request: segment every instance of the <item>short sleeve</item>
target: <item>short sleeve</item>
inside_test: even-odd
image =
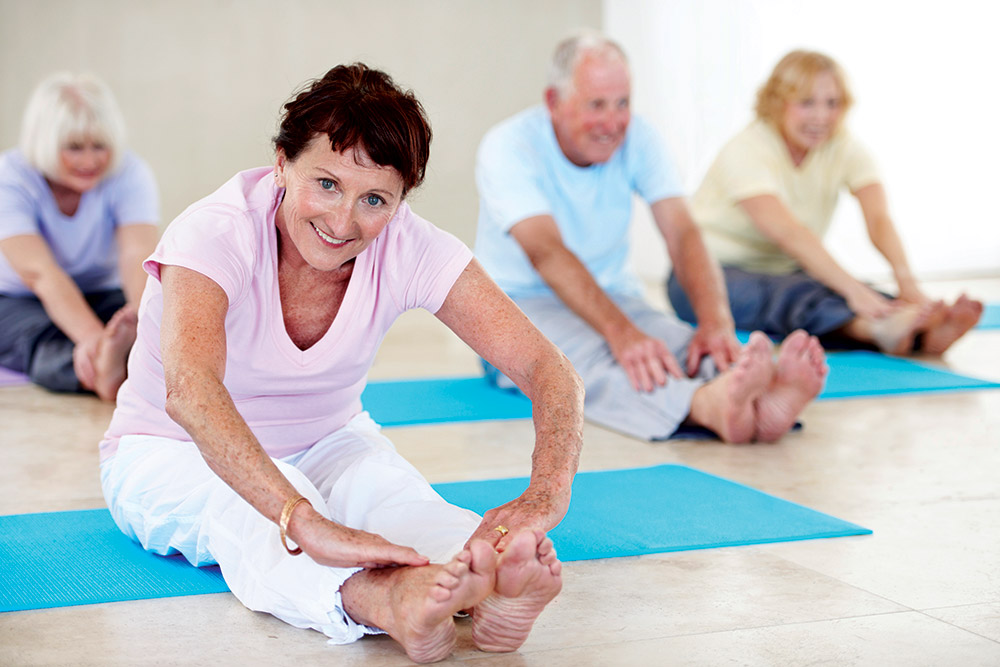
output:
[[[850,192],[855,192],[865,186],[880,182],[880,176],[875,162],[865,147],[858,140],[851,139],[845,149],[844,164],[844,183]]]
[[[15,179],[7,177],[0,177],[0,240],[24,234],[39,234],[39,229],[36,211],[36,202],[27,188]]]
[[[624,149],[627,153],[629,169],[631,173],[635,191],[648,203],[652,204],[663,199],[679,197],[685,194],[679,173],[664,140],[652,126],[639,117],[634,117],[630,124],[628,142]]]
[[[404,204],[385,237],[383,247],[378,250],[378,271],[386,273],[394,300],[400,312],[415,308],[423,308],[433,313],[439,310],[454,284],[473,257],[471,250],[457,238],[416,215]]]
[[[494,221],[505,233],[518,222],[527,218],[540,215],[551,214],[551,205],[542,188],[540,168],[536,147],[529,144],[531,139],[505,131],[505,126],[500,126],[487,133],[480,145],[476,161],[476,179],[480,204],[489,220]]]
[[[145,162],[132,154],[128,154],[120,171],[115,175],[109,204],[116,224],[125,225],[132,223],[158,223],[160,218],[159,213],[159,195],[153,172]]]
[[[149,275],[160,280],[160,265],[181,266],[201,273],[218,284],[226,293],[231,307],[241,301],[248,292],[254,271],[255,257],[253,238],[251,232],[251,223],[242,212],[223,206],[207,206],[175,220],[167,229],[154,252],[142,265]]]

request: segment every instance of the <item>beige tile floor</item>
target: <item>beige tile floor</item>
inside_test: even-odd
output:
[[[872,536],[699,551],[567,564],[564,593],[544,612],[527,644],[516,654],[497,656],[476,652],[463,625],[453,660],[486,665],[721,665],[1000,665],[1000,391],[819,402],[802,415],[807,428],[775,445],[739,447],[687,440],[648,445],[588,424],[581,469],[590,470],[681,462],[870,527]],[[2,614],[0,618],[0,665],[290,664],[395,665],[408,662],[391,640],[371,637],[348,647],[330,647],[318,633],[293,629],[268,616],[246,611],[229,593]],[[34,387],[0,388],[0,440],[5,464],[0,469],[0,514],[101,507],[95,448],[112,410],[94,399],[51,395]],[[388,431],[400,450],[434,482],[526,474],[533,433],[526,422],[396,428]],[[476,373],[476,358],[428,314],[407,314],[387,338],[372,374],[376,378]],[[1000,330],[973,333],[947,354],[944,363],[955,370],[1000,380]],[[1000,278],[930,285],[936,295],[952,297],[961,289],[1000,302]]]

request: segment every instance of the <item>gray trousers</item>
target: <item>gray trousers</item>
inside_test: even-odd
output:
[[[72,357],[74,344],[52,321],[37,298],[0,295],[0,365],[26,374],[32,382],[53,391],[62,392],[76,392],[83,391],[75,374]],[[121,290],[116,289],[85,294],[86,300],[97,316],[105,323],[127,302]]]
[[[614,358],[605,340],[555,296],[515,299],[516,303],[542,333],[548,337],[569,359],[585,384],[585,415],[588,420],[631,436],[646,440],[668,439],[689,414],[693,394],[701,385],[718,374],[714,364],[709,358],[703,359],[695,378],[668,378],[666,385],[648,393],[635,391],[624,370]],[[684,367],[687,350],[693,331],[692,327],[652,307],[641,299],[629,296],[611,295],[616,304],[642,331],[663,341]],[[500,388],[514,388],[514,383],[488,365],[487,373]]]

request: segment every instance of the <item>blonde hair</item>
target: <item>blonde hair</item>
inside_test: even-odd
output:
[[[20,146],[27,162],[51,178],[58,173],[61,150],[74,140],[89,139],[103,143],[109,150],[110,162],[106,173],[112,173],[119,163],[124,146],[125,128],[120,110],[109,88],[94,75],[59,72],[49,76],[39,83],[30,97],[23,118]]]
[[[847,84],[846,76],[837,62],[827,55],[818,52],[802,50],[796,50],[787,54],[777,63],[765,84],[758,90],[755,108],[757,117],[779,128],[786,104],[809,95],[816,76],[825,72],[832,74],[841,92],[841,120],[853,104],[854,99]]]

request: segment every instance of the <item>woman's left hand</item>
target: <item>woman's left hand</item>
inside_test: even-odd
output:
[[[571,489],[556,493],[540,491],[530,486],[521,496],[505,504],[486,512],[481,523],[469,540],[482,539],[493,545],[498,552],[502,552],[516,533],[525,529],[539,530],[547,533],[560,522],[568,511]],[[495,529],[502,526],[508,531],[503,533]]]
[[[738,358],[741,347],[732,327],[713,327],[706,325],[699,325],[695,330],[689,343],[685,369],[689,377],[693,377],[697,372],[702,358],[707,355],[711,357],[720,373],[726,371]]]

